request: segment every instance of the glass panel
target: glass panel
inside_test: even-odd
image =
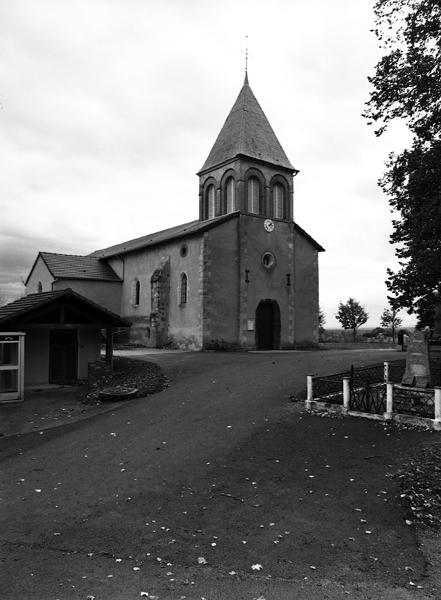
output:
[[[18,366],[18,342],[0,342],[0,366],[7,365],[13,365]]]
[[[0,373],[0,393],[9,393],[18,391],[18,370],[2,370]]]

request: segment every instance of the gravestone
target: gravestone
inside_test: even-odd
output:
[[[409,386],[413,386],[425,388],[429,386],[431,379],[428,341],[426,332],[416,330],[410,337],[407,348],[406,369],[402,379],[402,385]]]

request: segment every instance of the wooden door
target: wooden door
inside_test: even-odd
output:
[[[55,329],[50,331],[49,383],[72,383],[76,381],[78,377],[78,333],[77,329]]]

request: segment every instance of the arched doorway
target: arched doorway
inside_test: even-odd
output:
[[[280,346],[280,310],[277,302],[273,300],[263,300],[258,304],[256,311],[256,350],[263,350],[278,349]]]

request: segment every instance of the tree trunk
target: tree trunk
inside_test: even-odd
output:
[[[356,328],[353,328],[353,341],[355,344],[356,338]]]

